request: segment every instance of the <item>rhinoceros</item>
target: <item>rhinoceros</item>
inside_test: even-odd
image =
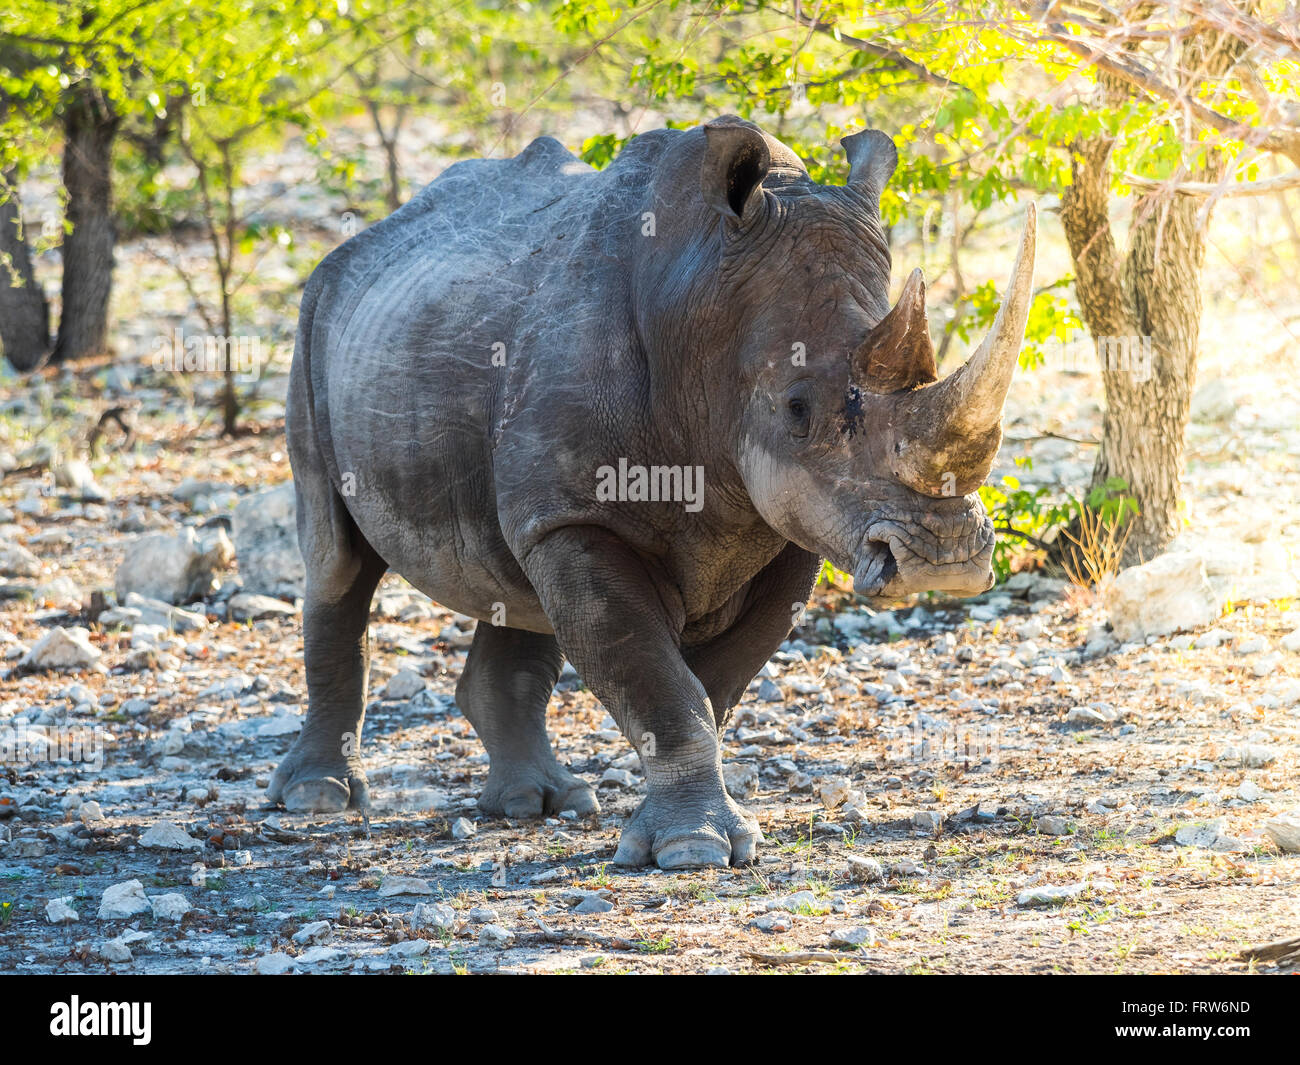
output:
[[[438,602],[479,620],[455,696],[491,757],[478,808],[511,818],[600,809],[594,788],[559,761],[548,736],[544,712],[566,656],[639,754],[646,796],[623,828],[615,863],[680,868],[752,861],[761,830],[724,787],[718,734],[749,684],[790,632],[826,559],[852,575],[861,596],[891,598],[932,589],[965,596],[990,588],[994,530],[974,491],[989,475],[1030,303],[1035,229],[1032,206],[1005,299],[988,336],[961,369],[938,381],[920,270],[911,274],[892,308],[888,298],[891,261],[878,200],[899,159],[888,134],[866,129],[842,140],[850,168],[844,187],[815,184],[795,152],[755,125],[728,115],[687,131],[659,130],[636,137],[600,172],[545,136],[513,158],[457,162],[398,211],[329,253],[305,285],[290,381],[286,423],[306,577],[303,625],[309,708],[302,732],[274,774],[267,796],[293,810],[338,811],[370,801],[358,743],[367,697],[369,603],[380,579],[391,568]]]

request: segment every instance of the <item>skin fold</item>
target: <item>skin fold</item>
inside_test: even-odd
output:
[[[600,173],[544,137],[512,159],[458,162],[399,211],[334,250],[311,275],[302,302],[286,421],[306,579],[303,640],[310,707],[304,729],[274,776],[268,796],[292,809],[334,811],[368,803],[359,747],[366,695],[368,609],[379,579],[391,568],[440,603],[481,620],[455,696],[491,756],[481,809],[513,817],[599,809],[593,788],[559,764],[546,731],[544,710],[566,656],[640,753],[647,796],[624,828],[616,861],[676,868],[752,860],[762,833],[722,785],[719,732],[750,681],[787,636],[826,556],[857,577],[859,592],[893,596],[933,588],[969,595],[989,587],[993,531],[975,495],[999,442],[1006,338],[1024,326],[1014,294],[995,328],[1001,343],[975,355],[965,377],[936,382],[918,273],[892,311],[888,300],[890,260],[877,202],[898,158],[889,137],[873,130],[845,139],[851,172],[845,187],[817,186],[790,149],[752,125],[728,116],[692,130],[639,135]],[[625,472],[639,466],[664,490],[638,494]],[[626,484],[610,495],[621,462]]]

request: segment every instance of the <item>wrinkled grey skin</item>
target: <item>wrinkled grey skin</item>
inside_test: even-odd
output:
[[[445,606],[481,620],[456,695],[491,756],[481,809],[513,817],[599,809],[593,788],[558,763],[543,722],[548,699],[566,655],[641,755],[648,795],[625,827],[615,861],[674,868],[750,861],[761,835],[756,823],[723,788],[718,732],[747,685],[789,632],[825,557],[858,576],[860,591],[892,595],[933,588],[969,595],[988,587],[992,529],[974,497],[919,493],[890,472],[908,432],[898,398],[855,379],[851,355],[887,314],[890,261],[876,202],[897,158],[883,133],[859,134],[848,188],[816,186],[788,147],[730,118],[689,132],[659,131],[637,137],[605,171],[595,172],[547,137],[512,159],[457,163],[400,210],[332,252],[309,278],[302,304],[286,422],[307,578],[304,631],[309,710],[304,730],[274,776],[268,796],[293,809],[336,810],[367,805],[367,785],[357,747],[366,695],[366,622],[375,585],[390,568]],[[681,502],[597,501],[598,468],[623,458],[632,464],[704,467],[703,508],[690,513]]]

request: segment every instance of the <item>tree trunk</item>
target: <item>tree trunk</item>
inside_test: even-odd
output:
[[[24,372],[37,368],[50,350],[49,309],[43,292],[35,278],[20,215],[16,174],[8,172],[0,183],[0,275],[0,351],[17,371]]]
[[[74,90],[66,108],[63,178],[68,198],[67,215],[73,229],[63,238],[62,312],[52,361],[73,360],[102,353],[106,348],[108,307],[111,288],[115,236],[111,208],[111,154],[119,118],[92,87],[81,86]]]
[[[1140,509],[1125,545],[1123,565],[1137,564],[1157,556],[1179,532],[1184,445],[1195,377],[1202,306],[1201,281],[1209,219],[1199,198],[1150,194],[1135,202],[1128,252],[1120,263],[1108,214],[1113,139],[1101,134],[1075,145],[1072,154],[1072,183],[1062,195],[1062,219],[1073,260],[1082,318],[1096,345],[1106,399],[1102,438],[1091,481],[1094,489],[1117,477],[1128,485],[1123,494],[1136,497]],[[1222,74],[1240,54],[1240,41],[1209,36],[1190,39],[1183,45],[1180,68]],[[1219,152],[1210,152],[1206,167],[1189,172],[1195,180],[1216,182],[1223,173],[1224,160]],[[1123,100],[1126,88],[1105,72],[1098,79],[1111,102]]]

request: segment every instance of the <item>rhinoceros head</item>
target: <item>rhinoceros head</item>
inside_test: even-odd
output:
[[[890,257],[879,214],[879,195],[897,164],[897,151],[887,134],[869,129],[842,141],[851,165],[846,187],[816,185],[790,151],[751,125],[729,117],[707,125],[701,176],[703,200],[715,213],[721,248],[712,300],[732,325],[734,462],[755,509],[779,533],[854,575],[856,591],[867,596],[893,596],[930,589],[972,595],[990,588],[994,530],[974,490],[987,478],[1001,440],[1001,418],[1030,305],[1036,219],[1032,205],[1005,301],[986,339],[962,367],[939,381],[926,318],[924,282],[920,270],[912,272],[892,309],[888,300]]]

